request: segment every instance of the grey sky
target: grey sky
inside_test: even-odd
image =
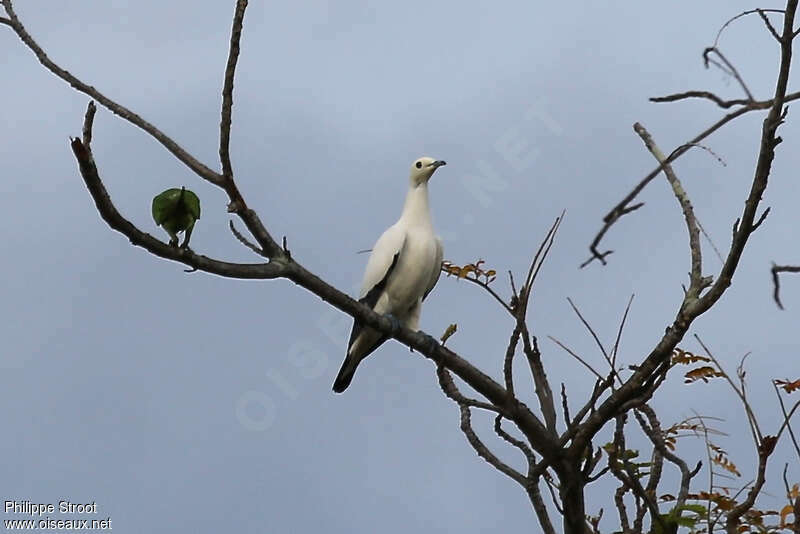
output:
[[[2,391],[6,438],[0,442],[2,498],[45,502],[94,500],[119,532],[485,532],[491,529],[529,529],[536,520],[520,488],[477,458],[458,429],[458,410],[440,393],[431,363],[391,342],[363,363],[347,394],[334,397],[329,388],[343,356],[350,320],[288,282],[240,282],[191,273],[133,247],[101,222],[76,170],[67,137],[79,133],[87,99],[45,71],[8,28],[0,27],[6,77],[0,88],[5,120],[0,135],[2,227],[1,231]],[[294,257],[337,287],[351,290],[359,280],[367,256],[359,254],[400,214],[410,161],[423,154],[448,160],[430,184],[434,221],[445,242],[445,258],[461,264],[481,258],[500,272],[521,272],[555,216],[568,212],[535,294],[532,320],[553,383],[566,382],[573,406],[582,401],[592,378],[546,338],[553,334],[602,368],[602,360],[564,298],[572,297],[607,343],[612,341],[628,296],[636,296],[619,357],[633,364],[650,350],[676,311],[688,268],[685,226],[664,179],[655,180],[642,197],[648,204],[610,231],[604,244],[616,251],[608,266],[578,270],[603,214],[655,165],[630,126],[640,120],[665,151],[683,143],[723,114],[709,103],[649,104],[647,97],[690,89],[709,89],[727,98],[741,98],[739,87],[718,71],[703,69],[700,55],[725,19],[753,5],[737,1],[694,4],[641,3],[430,2],[250,2],[236,83],[232,153],[239,187],[275,236],[286,236]],[[54,61],[154,123],[206,163],[216,168],[219,97],[233,2],[79,1],[62,10],[42,0],[18,2],[17,12]],[[769,378],[797,377],[796,309],[800,308],[800,279],[785,279],[785,313],[771,302],[769,261],[800,263],[795,236],[798,125],[790,112],[764,203],[773,211],[749,245],[730,292],[693,328],[732,371],[742,354],[752,350],[747,375],[767,434],[775,431],[778,412]],[[186,185],[199,194],[204,212],[192,238],[193,249],[218,258],[258,261],[229,235],[223,193],[200,181],[148,136],[100,108],[95,124],[94,152],[102,175],[120,211],[157,236],[149,212],[151,197],[167,187]],[[675,165],[707,230],[723,253],[750,184],[762,116],[752,114],[718,132],[707,143],[728,165],[697,149]],[[422,328],[437,336],[453,321],[460,329],[448,344],[495,377],[512,326],[492,301],[472,286],[442,278],[423,311]],[[666,425],[698,411],[727,419],[723,443],[747,478],[755,459],[740,409],[723,383],[685,386],[677,372],[654,400]],[[729,27],[720,44],[760,99],[772,93],[778,47],[755,17]],[[784,441],[769,472],[773,508],[782,505],[779,469],[794,457]],[[591,489],[590,512],[609,505],[602,487]],[[526,145],[522,161],[508,157],[508,145]],[[706,275],[720,266],[706,243]],[[695,443],[680,448],[689,460],[702,457]],[[486,424],[481,433],[501,451]],[[700,351],[689,336],[680,346]]]

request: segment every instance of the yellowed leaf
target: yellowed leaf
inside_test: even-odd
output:
[[[787,504],[781,509],[780,514],[780,527],[784,527],[788,526],[787,518],[789,514],[793,514],[793,505]]]

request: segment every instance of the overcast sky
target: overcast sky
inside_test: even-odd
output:
[[[479,459],[458,429],[458,409],[439,391],[432,363],[391,342],[363,363],[348,392],[338,397],[329,390],[344,353],[351,321],[290,282],[225,280],[150,256],[102,223],[77,172],[67,138],[79,134],[88,98],[44,70],[8,27],[0,27],[3,56],[0,205],[1,370],[5,438],[0,442],[2,498],[40,502],[93,501],[119,532],[437,532],[536,531],[534,515],[521,488]],[[588,373],[545,336],[555,336],[602,369],[602,358],[565,301],[571,296],[609,346],[628,298],[636,295],[619,356],[625,364],[638,362],[651,350],[678,309],[689,263],[682,215],[663,177],[641,195],[647,205],[608,232],[609,265],[578,269],[603,216],[655,163],[630,126],[641,121],[667,153],[724,114],[710,103],[648,104],[648,97],[691,89],[708,89],[726,98],[742,98],[741,88],[718,70],[704,70],[700,56],[723,22],[752,3],[542,2],[264,2],[253,0],[248,9],[236,82],[232,150],[238,185],[275,237],[286,235],[293,257],[334,285],[352,293],[368,257],[360,254],[400,215],[410,162],[422,154],[448,160],[430,183],[432,211],[448,260],[462,264],[482,257],[496,271],[522,273],[551,222],[565,208],[567,214],[535,292],[530,321],[554,385],[565,382],[573,406],[581,405],[592,382]],[[233,2],[79,0],[60,10],[43,0],[27,0],[16,7],[27,28],[58,64],[154,123],[208,165],[216,169],[219,102]],[[771,302],[770,261],[800,264],[796,235],[799,125],[790,111],[764,202],[773,212],[749,244],[730,291],[692,327],[731,372],[747,351],[750,391],[765,433],[774,433],[780,419],[770,378],[798,378],[797,312],[800,308],[800,279],[784,278],[784,313]],[[233,261],[259,261],[229,234],[224,193],[201,181],[144,133],[100,108],[95,122],[93,150],[102,176],[119,209],[144,230],[166,238],[150,217],[150,199],[165,188],[186,185],[200,195],[203,213],[191,239],[196,252]],[[728,126],[705,142],[727,165],[698,149],[675,165],[706,230],[724,254],[752,177],[763,115],[752,114]],[[451,322],[460,328],[447,344],[496,378],[512,325],[497,305],[474,286],[442,278],[423,311],[422,329],[438,337]],[[653,400],[665,426],[697,412],[726,419],[717,425],[732,435],[718,438],[749,481],[755,456],[740,408],[725,383],[685,385],[678,369]],[[779,49],[756,16],[732,24],[719,43],[759,99],[772,95]],[[780,471],[788,460],[792,481],[800,479],[793,454],[784,439],[772,462],[764,508],[782,507]],[[516,466],[521,459],[496,441],[484,417],[474,418],[482,436]],[[608,485],[590,488],[589,512],[609,511]],[[706,274],[715,274],[721,263],[704,240]],[[688,440],[678,448],[692,463],[706,454]],[[681,347],[701,351],[688,335]],[[509,294],[502,275],[495,289]]]

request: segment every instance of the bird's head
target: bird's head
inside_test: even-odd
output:
[[[446,164],[445,160],[438,160],[428,157],[421,157],[412,164],[410,175],[410,181],[413,186],[417,186],[428,182],[428,181],[436,170],[438,168]]]

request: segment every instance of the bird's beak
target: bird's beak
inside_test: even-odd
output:
[[[439,167],[442,166],[446,165],[446,162],[443,160],[439,160],[432,162],[429,166],[434,168],[434,169]]]

